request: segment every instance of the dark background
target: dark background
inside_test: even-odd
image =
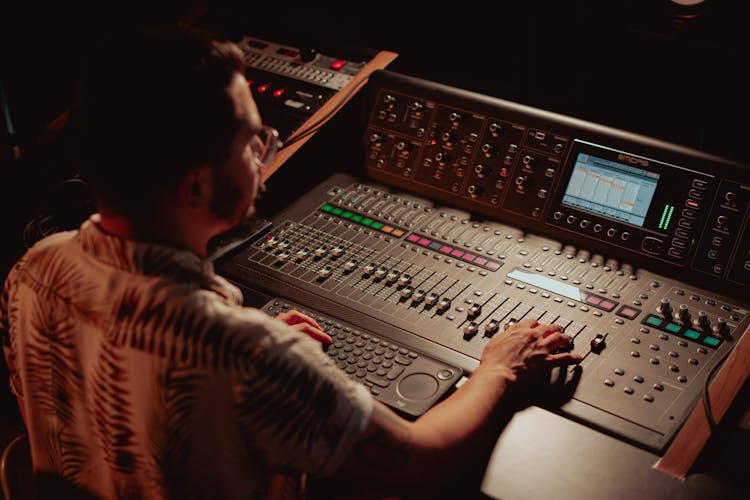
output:
[[[668,0],[596,0],[489,2],[434,2],[421,5],[408,2],[353,2],[347,6],[312,3],[300,6],[269,1],[254,7],[252,0],[213,2],[204,17],[234,36],[253,35],[346,58],[361,49],[390,50],[400,55],[388,69],[662,139],[750,164],[747,146],[750,78],[747,74],[750,22],[744,2],[708,0],[696,8],[683,8]],[[101,43],[108,31],[137,22],[173,22],[202,7],[202,2],[101,2],[95,7],[68,3],[6,2],[0,9],[0,76],[16,135],[10,137],[3,121],[0,125],[0,217],[3,232],[0,271],[3,280],[10,265],[36,235],[25,226],[34,216],[64,207],[65,219],[55,221],[61,226],[75,226],[89,209],[76,185],[59,186],[76,171],[66,152],[65,129],[55,130],[55,122],[73,102],[81,55],[88,45]],[[0,441],[5,442],[4,428],[18,428],[3,381]],[[21,159],[13,160],[8,149],[13,144],[21,146]]]

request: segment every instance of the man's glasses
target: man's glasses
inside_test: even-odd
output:
[[[282,146],[282,142],[279,138],[279,132],[274,128],[264,124],[257,135],[257,140],[253,140],[251,147],[254,153],[254,160],[259,168],[264,168],[269,166],[273,161],[277,153]]]

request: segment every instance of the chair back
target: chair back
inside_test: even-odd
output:
[[[2,486],[2,492],[5,500],[24,500],[37,498],[34,482],[33,470],[29,445],[28,436],[24,431],[24,433],[12,439],[6,446],[0,458],[0,483]]]

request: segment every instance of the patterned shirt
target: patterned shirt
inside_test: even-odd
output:
[[[323,352],[319,343],[256,309],[242,306],[241,290],[214,273],[212,263],[187,251],[115,237],[98,228],[98,215],[93,215],[77,230],[54,234],[36,243],[10,271],[0,301],[0,338],[10,371],[11,390],[22,399],[35,470],[56,475],[103,498],[265,498],[270,477],[277,472],[298,477],[305,472],[324,475],[336,469],[367,422],[374,403],[364,387],[350,380]]]

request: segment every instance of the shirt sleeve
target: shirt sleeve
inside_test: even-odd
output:
[[[11,346],[10,331],[10,298],[12,291],[16,289],[17,285],[18,265],[16,265],[11,270],[4,284],[0,298],[0,346],[2,349],[6,365],[10,374],[10,388],[14,395],[18,397],[22,397],[21,387],[19,382],[15,364],[15,357]]]
[[[254,447],[267,459],[270,468],[282,471],[297,471],[324,475],[333,472],[346,456],[357,437],[367,425],[373,406],[372,398],[366,388],[347,377],[322,350],[320,343],[276,320],[271,319],[259,311],[249,309],[247,313],[251,323],[263,333],[244,367],[246,372],[237,379],[235,390],[235,410]]]

